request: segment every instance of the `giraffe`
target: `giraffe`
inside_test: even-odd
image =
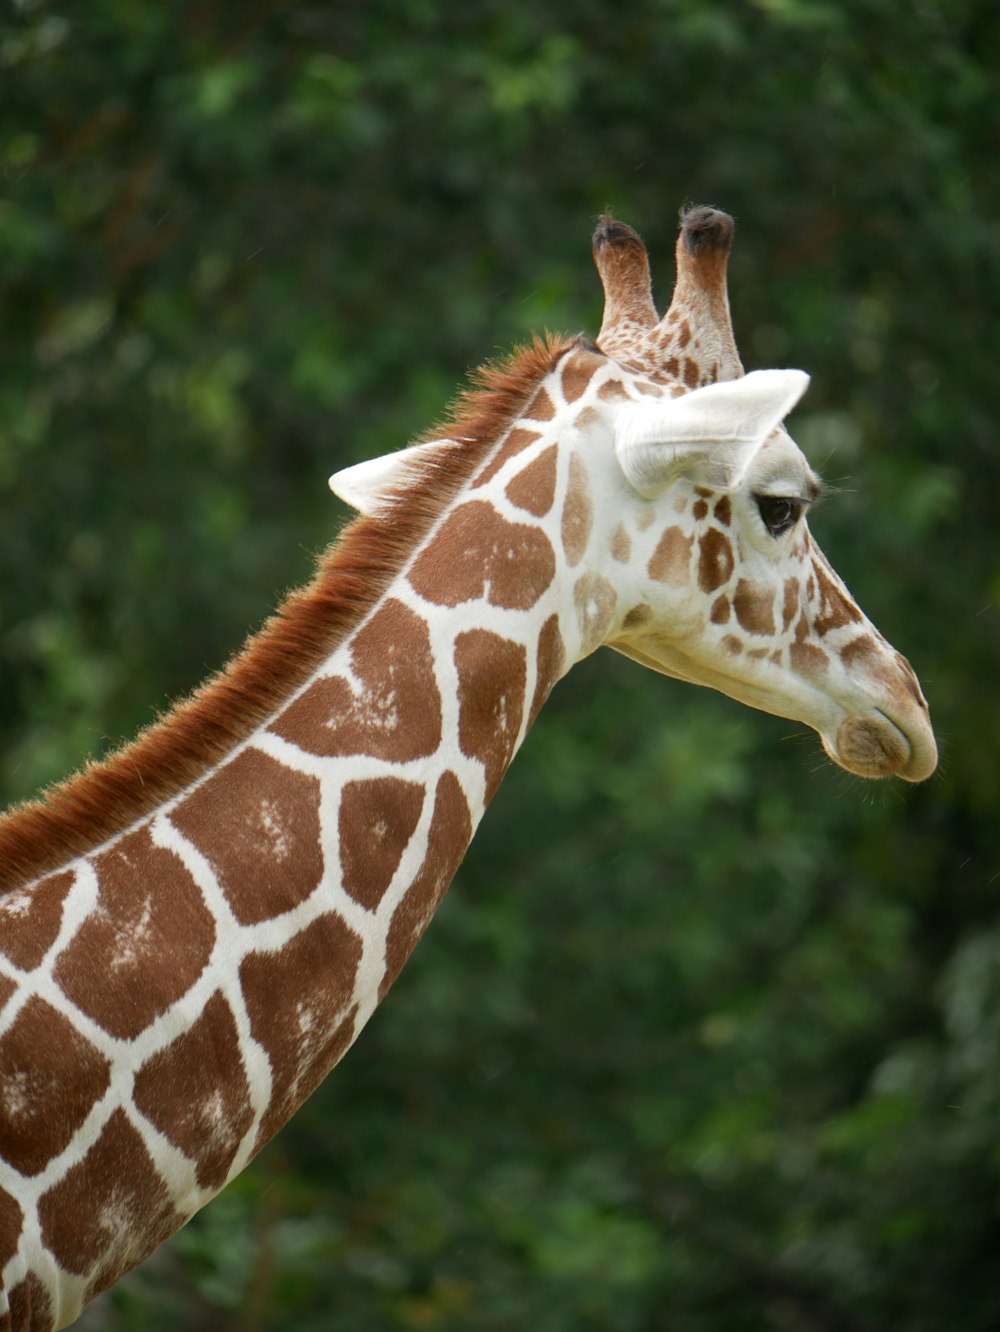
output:
[[[661,320],[652,301],[648,256],[635,230],[609,217],[599,223],[592,247],[606,296],[599,339],[548,337],[483,370],[445,427],[397,453],[349,467],[331,477],[331,488],[360,513],[321,561],[312,584],[292,596],[228,668],[120,751],[0,821],[0,1250],[0,1329],[42,1331],[70,1324],[87,1302],[141,1260],[245,1167],[345,1053],[396,977],[446,891],[486,807],[553,685],[579,660],[605,644],[647,666],[813,726],[831,760],[860,777],[928,778],[937,760],[927,707],[911,668],[864,616],[809,534],[805,513],[822,486],[782,425],[808,383],[801,370],[743,371],[732,334],[725,278],[733,224],[719,209],[693,208],[681,215],[674,300]]]

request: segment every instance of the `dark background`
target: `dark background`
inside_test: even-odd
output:
[[[251,1170],[87,1317],[90,1329],[502,1332],[994,1332],[1000,1325],[1000,780],[997,363],[1000,10],[988,0],[549,0],[179,3],[19,0],[0,19],[0,787],[20,799],[135,729],[233,652],[345,519],[325,480],[338,466],[400,446],[438,416],[468,367],[542,328],[596,333],[601,305],[588,247],[594,217],[609,205],[648,240],[661,306],[669,300],[677,207],[687,200],[726,207],[739,223],[730,288],[746,368],[801,365],[814,379],[792,427],[814,464],[847,492],[816,513],[812,529],[877,626],[914,661],[932,705],[943,763],[925,787],[865,784],[832,768],[801,729],[598,653],[559,686],[490,811],[437,921],[355,1051]]]

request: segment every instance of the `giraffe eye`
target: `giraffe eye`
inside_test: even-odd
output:
[[[761,519],[770,534],[776,537],[791,529],[797,522],[803,510],[803,503],[796,499],[761,495],[755,497]]]

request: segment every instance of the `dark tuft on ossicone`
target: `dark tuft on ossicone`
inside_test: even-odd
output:
[[[599,220],[593,236],[593,247],[595,251],[607,245],[619,247],[637,246],[645,251],[644,245],[639,235],[631,226],[616,219],[610,214],[604,214]]]
[[[680,211],[681,230],[685,247],[691,254],[712,250],[728,252],[732,246],[735,228],[733,218],[722,210],[709,206],[687,206]]]

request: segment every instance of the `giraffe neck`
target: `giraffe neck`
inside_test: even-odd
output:
[[[87,855],[0,902],[0,1072],[31,1068],[40,1092],[8,1100],[0,1148],[0,1268],[5,1289],[49,1303],[60,1326],[214,1195],[281,1126],[344,1053],[397,975],[441,899],[498,784],[554,682],[587,644],[595,590],[578,571],[593,519],[577,463],[559,453],[554,440],[565,425],[555,403],[549,421],[516,428],[440,519],[351,634],[288,699],[196,782]],[[4,1252],[5,1230],[18,1237]]]

